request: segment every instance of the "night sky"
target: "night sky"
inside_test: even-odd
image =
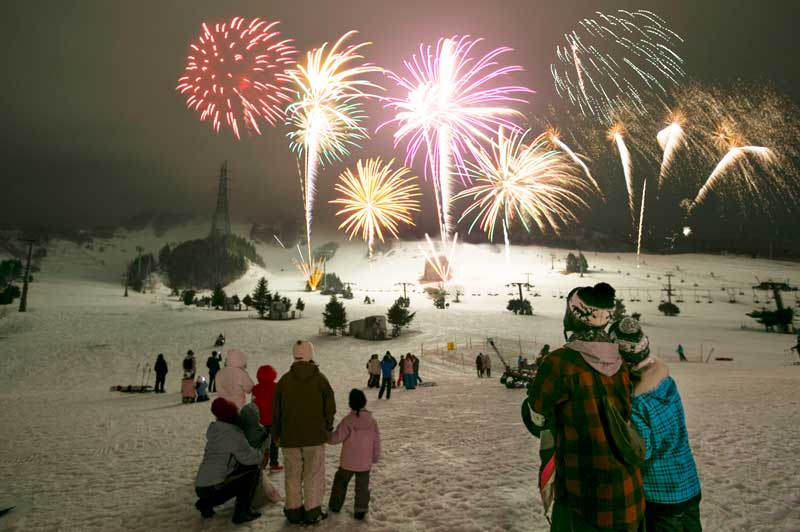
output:
[[[4,2],[0,53],[5,73],[0,93],[3,110],[1,221],[7,224],[34,223],[92,226],[115,224],[140,213],[210,213],[213,207],[218,166],[228,158],[233,179],[231,203],[234,217],[254,222],[301,216],[301,202],[294,155],[289,152],[284,127],[263,129],[263,136],[246,136],[237,143],[228,129],[216,134],[184,105],[184,99],[174,89],[185,63],[189,43],[199,33],[201,21],[222,22],[236,15],[280,21],[283,35],[294,39],[302,53],[351,29],[360,30],[360,38],[375,43],[366,50],[369,59],[380,66],[400,71],[402,59],[415,52],[420,42],[434,43],[441,36],[468,34],[486,38],[488,46],[508,45],[516,50],[506,58],[527,70],[514,79],[537,90],[525,114],[537,115],[556,99],[549,70],[557,42],[581,20],[599,10],[650,8],[686,41],[676,49],[683,58],[689,77],[702,82],[769,81],[779,91],[800,103],[800,68],[796,53],[796,27],[800,5],[792,1],[776,2],[682,0],[667,2],[576,2],[580,7],[536,0],[470,1],[267,1],[171,0],[125,2],[106,0]],[[336,164],[322,171],[316,221],[332,221],[330,186],[345,164]],[[403,157],[401,152],[392,153],[390,130],[381,130],[355,152],[350,164],[359,156]],[[388,111],[371,104],[366,125],[371,131],[388,117]],[[435,214],[429,210],[424,217],[435,227]]]

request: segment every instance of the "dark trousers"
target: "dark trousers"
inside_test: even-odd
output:
[[[165,382],[166,374],[158,374],[157,372],[156,376],[155,387],[154,391],[157,392],[164,392],[164,386]]]
[[[210,371],[209,376],[209,384],[208,389],[209,393],[213,392],[217,392],[216,391],[215,381],[216,373],[211,373]]]
[[[260,479],[261,472],[257,466],[247,466],[234,471],[225,481],[214,486],[204,487],[196,487],[196,493],[199,499],[195,505],[200,511],[209,510],[226,502],[236,496],[234,512],[234,517],[247,515],[251,511],[250,507],[255,489]]]
[[[355,495],[354,512],[367,512],[370,500],[369,483],[370,471],[359,472],[355,472],[339,468],[336,473],[334,479],[330,498],[328,506],[331,511],[337,512],[341,510],[346,496],[348,486],[351,479],[355,474]]]
[[[683,503],[679,505],[660,505],[649,503],[646,505],[645,516],[647,532],[701,532],[702,528],[700,520],[699,501],[699,496],[687,503]]]
[[[481,367],[477,367],[477,375],[480,379],[483,375],[483,369]]]
[[[380,386],[380,376],[379,374],[377,375],[370,375],[369,377],[368,384],[368,388],[379,388]]]
[[[386,393],[386,399],[390,399],[391,392],[393,381],[391,376],[387,377],[383,376],[382,380],[378,398],[382,398],[385,390]]]
[[[625,527],[612,529],[600,528],[584,519],[582,516],[570,508],[567,504],[555,500],[553,507],[550,532],[603,532],[616,531],[623,532],[629,530]],[[638,532],[644,532],[646,528],[643,519],[638,528]],[[648,527],[647,532],[651,532]]]
[[[486,375],[486,377],[490,378],[491,376],[491,369],[489,366],[487,369],[486,367],[484,371]]]
[[[265,431],[270,435],[269,454],[269,465],[272,466],[278,465],[278,448],[274,442],[274,438],[271,433],[271,426],[264,426]]]
[[[418,371],[415,371],[414,374],[415,379],[417,383],[422,383],[423,381],[419,376],[419,375]]]

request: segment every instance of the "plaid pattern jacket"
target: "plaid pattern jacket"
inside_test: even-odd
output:
[[[602,424],[598,408],[602,391],[596,389],[594,371],[578,352],[566,347],[553,352],[543,361],[529,390],[529,403],[534,412],[544,415],[552,425],[555,437],[556,470],[555,477],[555,499],[566,504],[584,519],[598,527],[619,530],[637,530],[643,518],[645,502],[640,471],[621,462],[612,451]],[[613,377],[597,374],[611,401],[626,419],[632,414],[630,398],[632,390],[629,371],[623,367]]]
[[[642,468],[645,497],[647,501],[663,504],[678,504],[696,497],[700,492],[700,483],[689,443],[682,402],[675,382],[670,376],[665,376],[653,388],[640,394],[638,385],[637,391],[632,400],[632,423],[644,440],[646,447],[646,458]],[[652,371],[658,371],[657,367]]]

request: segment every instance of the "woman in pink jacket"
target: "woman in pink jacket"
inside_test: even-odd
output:
[[[402,377],[404,386],[408,390],[416,388],[416,379],[413,367],[413,358],[409,352],[405,357],[403,362],[403,366]]]
[[[365,394],[360,389],[352,389],[349,396],[349,405],[352,410],[339,424],[335,432],[329,434],[328,444],[336,444],[343,443],[340,459],[340,466],[335,475],[329,503],[330,511],[338,513],[342,508],[350,479],[355,475],[355,494],[354,517],[360,520],[364,518],[368,509],[370,497],[369,486],[369,478],[372,465],[378,462],[380,455],[380,437],[378,425],[368,410],[363,410],[367,402]]]
[[[246,355],[241,351],[236,349],[232,349],[227,352],[225,366],[217,374],[215,379],[218,396],[228,400],[236,405],[239,410],[247,403],[246,395],[251,393],[254,383],[246,372],[247,362]]]

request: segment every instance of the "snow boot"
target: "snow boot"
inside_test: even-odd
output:
[[[261,512],[254,512],[252,511],[242,515],[234,515],[231,521],[235,524],[241,524],[252,521],[261,517]]]
[[[362,512],[355,512],[354,514],[354,518],[358,520],[362,520],[365,518],[366,512],[360,511]]]

